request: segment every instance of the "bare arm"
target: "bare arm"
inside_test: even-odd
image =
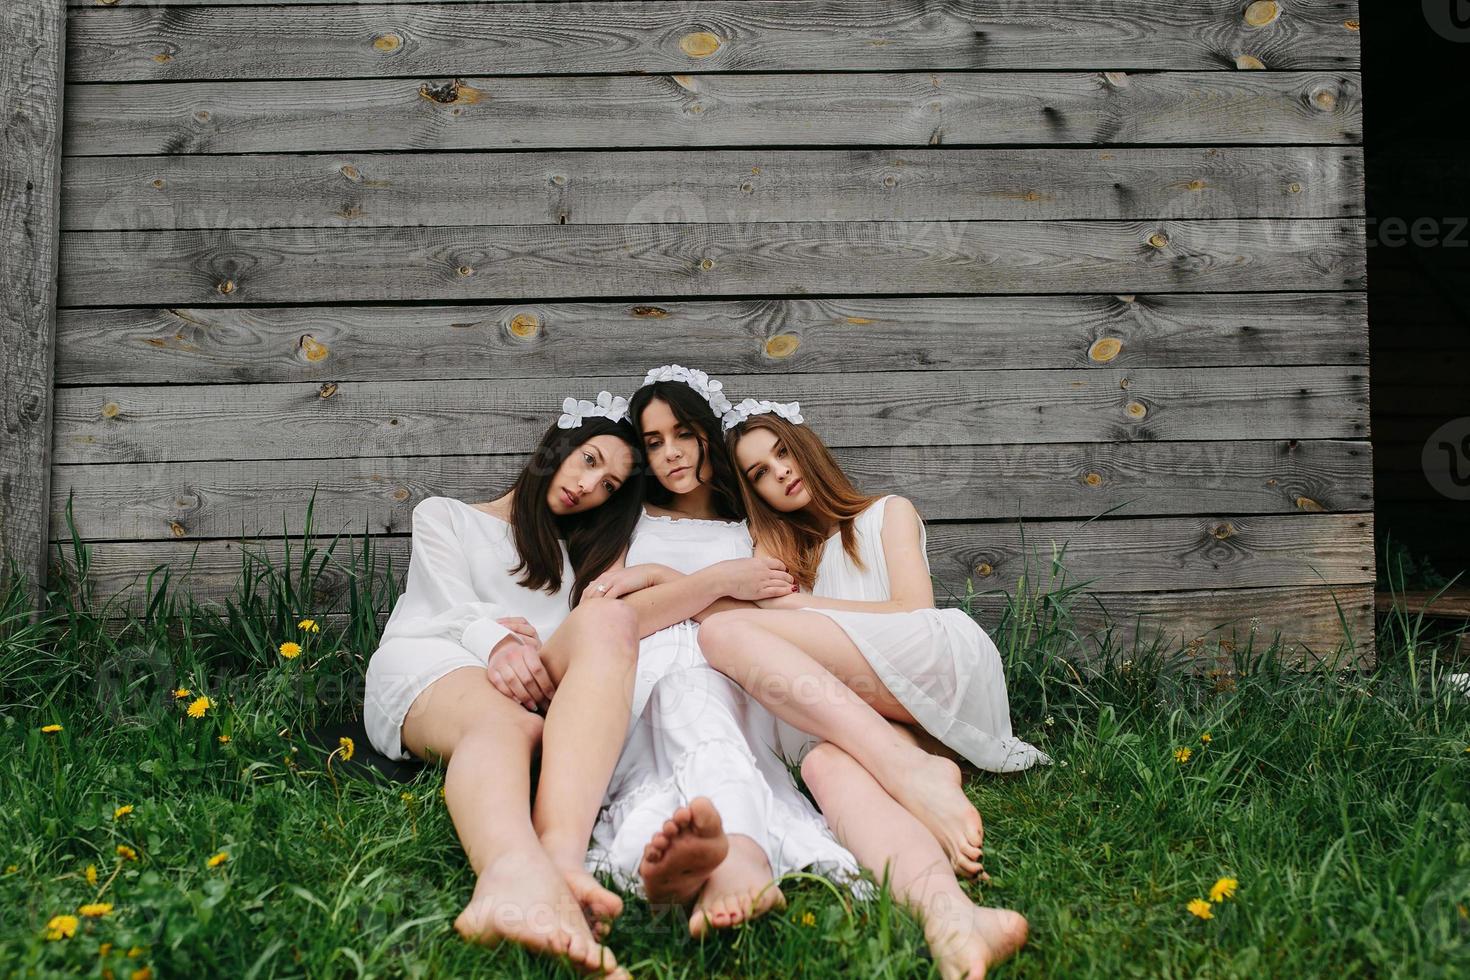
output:
[[[647,636],[673,624],[699,616],[722,598],[746,596],[765,598],[788,594],[793,587],[793,579],[776,560],[751,558],[722,561],[689,575],[659,564],[640,565],[601,577],[589,587],[587,594],[621,598],[638,614],[640,636]],[[605,592],[596,591],[605,581],[611,587]]]

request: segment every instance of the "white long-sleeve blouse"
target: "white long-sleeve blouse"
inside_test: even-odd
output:
[[[523,587],[511,570],[520,562],[511,524],[455,498],[436,496],[423,499],[413,510],[411,552],[406,589],[393,608],[379,642],[400,638],[437,637],[452,640],[486,663],[493,647],[513,632],[495,621],[503,617],[522,617],[530,622],[544,643],[571,611],[568,604],[574,573],[563,541],[562,588],[553,594]]]

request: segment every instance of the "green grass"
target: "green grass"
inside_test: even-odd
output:
[[[83,584],[87,549],[74,542],[44,620],[31,625],[13,576],[0,602],[0,967],[9,976],[129,974],[147,964],[156,976],[570,976],[570,971],[512,948],[489,951],[462,943],[450,926],[473,882],[439,794],[442,771],[425,770],[408,786],[373,782],[300,740],[301,731],[348,714],[361,701],[360,674],[394,590],[393,571],[376,568],[368,541],[349,537],[353,553],[300,552],[281,570],[244,558],[239,596],[222,609],[201,608],[162,575],[140,585],[146,610],[116,632]],[[1156,648],[1085,652],[1066,615],[1080,589],[1060,577],[1060,554],[1044,587],[1020,585],[1000,622],[985,624],[1006,654],[1016,730],[1051,752],[1057,765],[1011,776],[976,776],[969,785],[987,820],[987,865],[995,881],[975,897],[1026,913],[1033,942],[996,976],[1464,976],[1470,968],[1470,707],[1448,685],[1425,623],[1400,616],[1379,624],[1379,665],[1371,671],[1289,671],[1268,644],[1237,649],[1204,673],[1200,658]],[[786,912],[701,943],[632,902],[609,942],[640,977],[931,976],[916,923],[886,900],[846,905],[818,882],[791,882]],[[344,615],[313,635],[295,628],[326,565],[356,570]],[[97,900],[114,903],[110,917],[83,920],[72,939],[46,940],[47,920]],[[1221,875],[1239,879],[1239,891],[1205,922],[1185,911]],[[202,718],[190,718],[171,690],[183,686],[216,702]],[[304,642],[304,655],[285,661],[276,646],[288,638]],[[135,849],[137,861],[118,859],[117,844]]]

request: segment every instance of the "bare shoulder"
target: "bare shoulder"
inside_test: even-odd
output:
[[[912,502],[906,497],[899,495],[890,495],[884,503],[884,526],[913,527],[917,527],[921,521],[920,516]]]

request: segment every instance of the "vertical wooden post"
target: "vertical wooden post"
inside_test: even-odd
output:
[[[48,546],[53,376],[58,254],[60,170],[64,76],[65,0],[23,0],[0,5],[0,32],[5,50],[0,63],[0,421],[0,562],[13,561],[28,579],[32,608],[36,610],[45,584]]]

